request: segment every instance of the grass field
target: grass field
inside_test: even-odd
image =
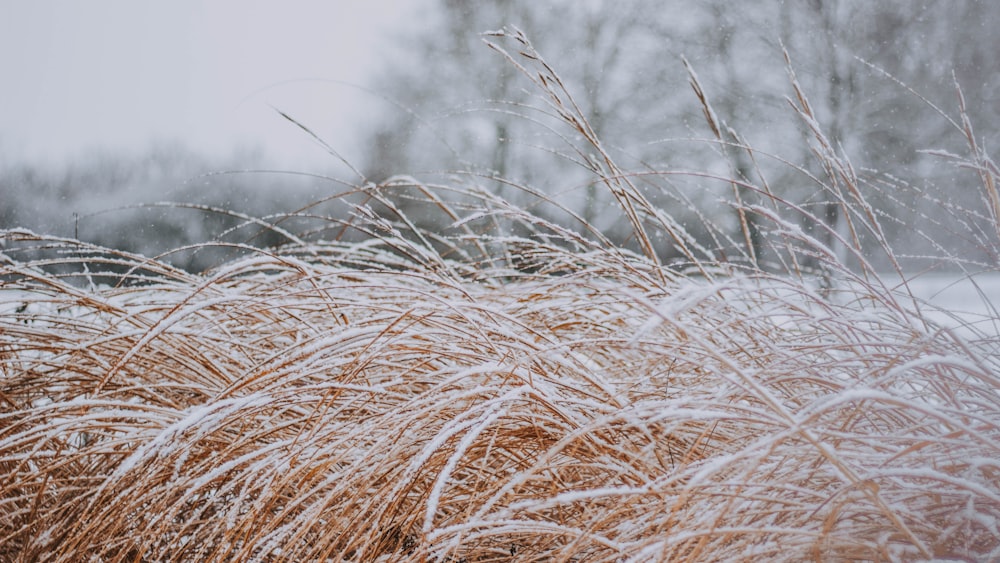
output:
[[[664,210],[652,207],[601,147],[548,66],[517,36],[526,55],[511,58],[551,77],[536,85],[604,163],[595,173],[633,223],[635,248],[629,250],[549,222],[483,191],[402,180],[354,189],[387,209],[380,214],[358,203],[351,228],[373,235],[359,242],[305,241],[288,232],[288,246],[248,250],[245,256],[198,275],[173,269],[167,262],[18,230],[0,233],[6,247],[0,260],[0,561],[462,561],[997,560],[1000,551],[1000,316],[978,295],[979,324],[959,316],[950,324],[905,284],[868,266],[854,238],[843,239],[851,266],[772,208],[746,207],[770,223],[769,249],[784,268],[758,266],[749,244],[738,262],[704,257]],[[881,233],[859,190],[851,191],[849,168],[817,132],[818,152],[844,189],[831,187],[854,230]],[[392,201],[403,190],[422,196],[454,225],[446,233],[420,229]],[[968,163],[980,173],[985,202],[996,199],[997,167],[972,142]],[[689,258],[682,264],[663,264],[651,249],[656,232],[667,233]],[[522,237],[490,229],[502,221],[515,221],[529,234]]]

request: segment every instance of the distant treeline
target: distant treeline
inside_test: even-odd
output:
[[[364,157],[347,168],[332,155],[329,168],[280,173],[263,171],[260,154],[213,161],[177,146],[160,146],[138,156],[99,156],[52,169],[0,160],[0,228],[21,227],[153,256],[188,245],[212,242],[268,246],[287,242],[290,234],[314,240],[366,236],[348,226],[353,213],[402,213],[425,229],[444,233],[455,219],[421,196],[419,187],[384,191],[381,201],[364,190],[401,175],[493,193],[500,208],[507,201],[578,233],[635,246],[634,230],[605,183],[608,157],[695,242],[724,259],[745,242],[763,263],[776,258],[761,245],[763,217],[752,209],[779,202],[803,218],[800,227],[836,252],[849,237],[874,247],[883,236],[918,268],[924,255],[960,257],[978,268],[997,264],[984,242],[993,222],[976,163],[949,155],[967,155],[970,140],[988,149],[999,139],[1000,41],[1000,3],[977,0],[929,3],[839,1],[738,5],[722,0],[695,3],[636,0],[624,8],[618,3],[506,0],[486,3],[436,2],[436,15],[399,38],[398,51],[373,78],[373,91],[392,101],[358,138]],[[551,66],[535,78],[566,93],[559,102],[540,94],[498,48],[485,47],[507,23],[524,29]],[[171,253],[165,260],[192,271],[207,268],[239,249],[215,247]],[[879,219],[882,233],[852,232],[844,203],[861,195]],[[664,260],[684,259],[674,240],[650,240]],[[562,113],[577,110],[587,128],[569,124]],[[846,164],[843,172],[829,169],[831,158]],[[964,109],[971,127],[958,117]],[[303,124],[320,132],[323,124]]]

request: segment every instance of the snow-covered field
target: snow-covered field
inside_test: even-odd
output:
[[[925,273],[909,281],[908,286],[914,296],[934,306],[924,312],[925,316],[933,321],[969,336],[975,330],[994,336],[1000,335],[1000,315],[995,308],[1000,307],[1000,274],[989,273],[967,276],[956,274],[929,274]],[[899,284],[895,277],[885,276],[889,284]]]

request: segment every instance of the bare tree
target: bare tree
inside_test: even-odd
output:
[[[678,220],[692,224],[704,217],[728,227],[731,238],[711,243],[758,261],[765,252],[760,224],[741,208],[758,203],[766,177],[780,198],[800,206],[827,225],[814,235],[833,249],[847,233],[842,197],[778,160],[752,157],[744,145],[797,162],[813,176],[826,174],[810,154],[818,148],[785,99],[793,95],[782,50],[790,52],[791,64],[832,151],[853,163],[861,176],[870,165],[916,191],[905,198],[876,179],[860,178],[888,224],[902,235],[907,218],[935,213],[922,202],[936,199],[916,188],[920,178],[947,184],[955,171],[927,165],[921,149],[961,149],[942,144],[942,121],[931,106],[896,82],[904,83],[942,108],[955,99],[952,71],[963,84],[981,130],[992,133],[1000,119],[991,100],[996,88],[998,41],[988,22],[1000,22],[1000,8],[985,0],[925,3],[833,0],[745,5],[717,0],[696,3],[633,0],[627,3],[505,0],[475,3],[439,0],[436,24],[418,30],[404,41],[405,54],[387,68],[377,88],[397,100],[403,109],[390,111],[371,137],[367,175],[377,180],[398,172],[459,170],[507,178],[555,196],[587,222],[613,233],[617,219],[573,141],[503,58],[481,46],[480,32],[512,24],[522,28],[556,69],[607,149],[628,170],[703,169],[733,178],[732,183],[661,176],[649,184],[650,197],[674,198]],[[686,84],[682,55],[692,63],[720,122],[713,142],[675,142],[707,135],[700,104]],[[716,204],[727,191],[741,203],[736,210]],[[502,181],[493,187],[507,198],[519,197]]]

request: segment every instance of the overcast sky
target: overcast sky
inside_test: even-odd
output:
[[[284,162],[309,162],[323,155],[316,145],[272,111],[272,104],[303,122],[351,157],[350,132],[376,103],[367,95],[339,82],[362,83],[379,59],[380,47],[402,23],[415,16],[418,4],[415,0],[161,0],[0,0],[0,151],[3,159],[59,162],[82,157],[96,150],[142,152],[154,141],[180,141],[194,149],[224,156],[236,148],[260,146]]]

